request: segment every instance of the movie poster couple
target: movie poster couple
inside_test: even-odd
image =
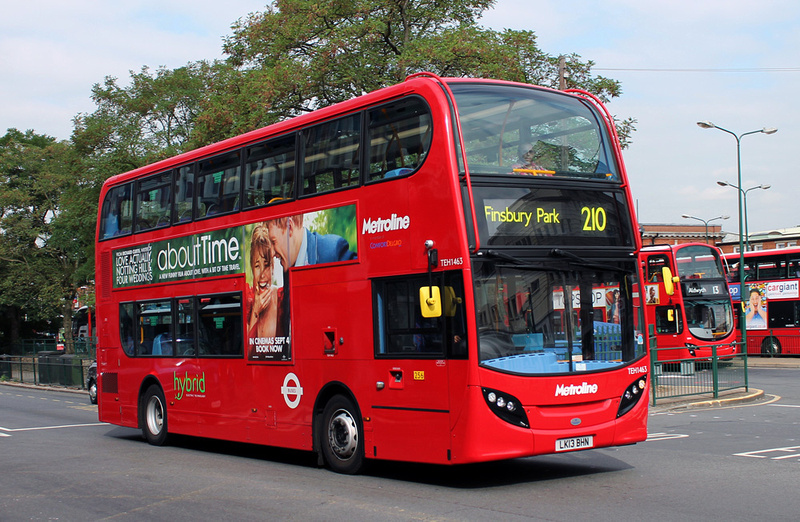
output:
[[[291,359],[290,268],[310,265],[355,260],[357,256],[355,205],[274,219],[245,226],[244,237],[246,268],[246,281],[245,304],[247,340],[246,347],[249,361],[287,361]]]

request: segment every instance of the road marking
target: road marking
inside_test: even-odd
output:
[[[647,442],[656,441],[668,440],[673,439],[686,438],[690,435],[683,434],[653,433],[648,433]]]
[[[791,447],[782,447],[759,450],[734,454],[734,456],[738,456],[763,459],[776,460],[780,460],[794,458],[800,459],[800,446],[795,446]],[[778,454],[775,456],[769,456],[774,453]]]
[[[103,423],[97,422],[99,423],[75,424],[69,425],[47,426],[36,427],[22,428],[8,428],[0,427],[0,431],[5,432],[18,432],[33,431],[44,430],[57,429],[70,428],[83,427],[100,426],[107,425],[107,423]]]
[[[795,408],[800,408],[800,405],[779,404],[778,404],[771,404],[771,406],[776,407]]]

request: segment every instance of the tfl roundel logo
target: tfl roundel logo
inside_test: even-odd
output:
[[[294,409],[299,405],[303,393],[303,389],[300,385],[299,380],[295,374],[290,372],[285,377],[281,391],[286,403],[289,408]]]

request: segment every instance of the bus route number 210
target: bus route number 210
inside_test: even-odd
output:
[[[602,231],[606,230],[607,220],[606,210],[602,207],[590,207],[586,206],[581,208],[581,215],[585,218],[584,220],[583,231],[595,232],[596,231]]]

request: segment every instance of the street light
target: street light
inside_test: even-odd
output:
[[[711,221],[720,220],[727,220],[731,216],[724,215],[712,218],[708,220],[705,220],[701,218],[690,215],[684,214],[680,217],[688,219],[693,219],[698,220],[704,223],[705,227],[705,240],[708,245],[709,242],[708,225]]]
[[[739,188],[742,184],[741,173],[741,138],[747,135],[759,133],[770,134],[777,132],[777,128],[769,128],[765,127],[759,130],[750,131],[738,135],[731,131],[716,125],[709,121],[701,121],[696,124],[705,129],[715,128],[731,135],[736,139],[737,149],[737,184]],[[743,192],[741,188],[738,190],[739,244],[739,284],[740,302],[744,303],[744,256],[743,233]],[[740,309],[740,317],[739,324],[741,332],[742,346],[743,352],[747,351],[746,321]]]
[[[744,204],[744,228],[745,250],[750,251],[749,242],[749,231],[747,213],[747,192],[757,189],[761,189],[766,190],[772,187],[770,184],[763,184],[743,190],[737,185],[724,181],[717,181],[717,184],[721,186],[729,186],[742,192]]]

